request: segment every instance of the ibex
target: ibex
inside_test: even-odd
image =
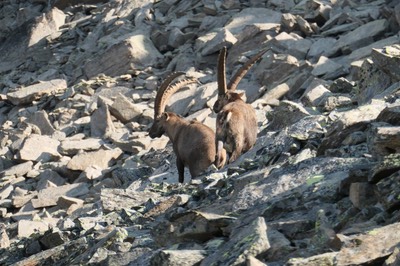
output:
[[[188,121],[176,114],[171,112],[165,112],[166,104],[171,95],[184,86],[190,84],[198,82],[194,79],[190,78],[183,79],[171,85],[172,81],[179,76],[185,74],[182,72],[175,72],[170,75],[162,82],[155,98],[154,115],[154,120],[149,132],[150,138],[156,138],[160,137],[165,133],[169,138],[173,145],[173,149],[176,155],[176,161],[179,177],[179,182],[183,184],[184,178],[184,166],[188,167],[192,178],[197,176],[206,170],[209,166],[215,162],[217,168],[221,168],[225,164],[226,156],[225,150],[220,151],[217,156],[215,143],[216,143],[214,131],[210,128],[196,120]]]
[[[216,130],[216,146],[219,147],[218,142],[221,141],[225,144],[223,146],[225,149],[229,156],[229,163],[231,163],[237,159],[240,155],[253,147],[256,141],[258,128],[257,125],[256,114],[253,108],[242,99],[243,93],[239,93],[235,92],[238,84],[252,66],[266,51],[266,50],[261,51],[253,57],[240,68],[231,79],[227,88],[226,83],[225,61],[226,57],[226,46],[220,52],[218,59],[217,75],[218,83],[218,98],[213,107],[213,110],[217,113]]]

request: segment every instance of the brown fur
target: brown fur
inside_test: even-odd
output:
[[[164,112],[165,106],[168,99],[178,88],[171,86],[171,90],[164,84],[160,87],[164,89],[158,92],[156,99],[164,99],[156,102],[155,107],[155,111],[156,115],[152,126],[149,131],[150,138],[160,137],[165,133],[169,138],[173,145],[173,149],[176,155],[176,161],[179,177],[179,182],[183,184],[184,178],[184,166],[188,167],[192,178],[197,176],[206,170],[209,166],[215,162],[217,167],[220,168],[225,164],[227,154],[223,151],[217,155],[215,143],[215,134],[212,129],[195,120],[189,121],[186,120],[176,114],[169,112]],[[184,85],[184,82],[179,83]],[[161,93],[164,95],[159,95]]]
[[[216,142],[221,141],[225,144],[223,146],[229,156],[229,163],[234,162],[242,153],[246,152],[254,146],[257,136],[257,124],[255,112],[253,108],[240,99],[239,99],[224,106],[217,116],[216,129]]]
[[[242,98],[244,94],[235,92],[237,85],[251,67],[266,51],[262,51],[253,57],[242,67],[235,74],[227,87],[226,84],[225,62],[226,52],[226,48],[224,47],[221,51],[218,60],[218,98],[213,107],[213,110],[217,113],[216,130],[216,139],[217,153],[221,145],[218,145],[219,142],[224,142],[223,146],[229,156],[229,163],[234,162],[240,155],[253,147],[256,141],[258,128],[257,127],[256,113],[255,112],[251,105],[245,103]]]

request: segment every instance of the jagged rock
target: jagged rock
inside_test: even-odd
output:
[[[285,32],[282,32],[273,38],[273,40],[269,42],[271,44],[278,47],[282,49],[290,55],[295,57],[299,60],[305,59],[306,56],[312,44],[311,40],[305,39],[295,33],[291,33],[289,34]]]
[[[363,61],[361,68],[359,72],[359,80],[358,84],[359,88],[357,100],[359,104],[364,104],[368,102],[376,96],[383,92],[387,88],[393,83],[391,77],[384,72],[379,69],[370,59],[366,59],[368,60]]]
[[[147,218],[148,217],[155,217],[159,215],[161,215],[172,209],[185,204],[187,203],[189,199],[189,195],[174,195],[163,201],[162,201],[158,204],[145,213],[143,217]]]
[[[66,15],[62,11],[57,8],[52,8],[50,11],[37,18],[33,26],[30,34],[30,38],[28,43],[28,47],[34,45],[47,36],[57,32],[61,26],[65,23]]]
[[[31,123],[37,126],[40,130],[40,134],[45,135],[51,135],[55,133],[55,129],[54,128],[51,124],[47,113],[44,111],[38,111],[31,115],[27,120],[28,123]]]
[[[88,193],[89,189],[87,183],[79,183],[75,184],[69,184],[57,187],[49,187],[39,191],[38,196],[37,194],[37,199],[32,199],[33,208],[37,208],[57,205],[58,200],[61,196],[76,197],[84,195]]]
[[[154,64],[163,58],[163,57],[154,46],[151,40],[143,34],[135,34],[108,48],[105,52],[98,55],[93,59],[87,62],[84,66],[84,73],[89,78],[93,77],[101,73],[111,76],[115,76],[128,73],[132,69],[140,69]]]
[[[187,265],[187,266],[192,265],[196,265],[205,258],[206,251],[202,250],[161,250],[155,254],[154,254],[150,260],[150,265],[161,265],[165,266],[182,265],[182,266]]]
[[[358,131],[362,131],[366,129],[368,123],[376,119],[380,112],[385,108],[385,104],[382,102],[375,102],[374,104],[361,106],[357,108],[347,111],[341,112],[335,123],[334,123],[328,129],[327,133],[318,149],[318,154],[323,154],[327,149],[336,148],[340,146],[340,145],[347,136],[353,132]]]
[[[159,245],[166,245],[190,241],[200,242],[204,242],[213,238],[214,237],[224,235],[224,231],[235,219],[235,218],[228,216],[196,211],[191,211],[180,214],[176,214],[176,216],[171,218],[166,222],[160,222],[152,232],[156,242]]]
[[[382,158],[378,164],[373,167],[369,174],[368,178],[368,182],[372,183],[376,183],[385,178],[400,170],[400,157],[396,152],[395,154],[391,154],[386,156]]]
[[[62,156],[58,152],[58,148],[60,144],[59,140],[54,139],[49,136],[37,135],[38,134],[33,134],[26,138],[24,143],[19,152],[20,159],[27,161],[46,162],[50,161],[56,158],[60,158]]]
[[[50,224],[46,223],[48,222],[40,221],[34,221],[22,220],[18,222],[18,236],[21,237],[28,237],[32,234],[36,233],[37,232],[43,232],[47,231],[50,227]]]
[[[11,184],[7,184],[9,185],[5,185],[1,190],[0,188],[0,200],[7,198],[8,198],[11,193],[14,189],[14,188]]]
[[[105,143],[102,139],[96,138],[76,139],[72,138],[68,138],[61,142],[60,147],[60,153],[65,155],[69,155],[69,156],[77,154],[80,151],[95,151],[99,149]]]
[[[400,80],[399,68],[400,52],[400,46],[398,45],[394,45],[392,46],[388,46],[381,49],[372,49],[371,56],[372,59],[376,65],[386,73],[393,77],[396,81]]]
[[[245,262],[247,255],[256,256],[268,250],[270,246],[267,235],[267,227],[263,218],[259,217],[245,227],[238,231],[233,230],[228,241],[221,246],[218,251],[202,260],[201,265],[209,265],[213,263],[217,263],[220,265],[239,265]]]
[[[0,248],[5,249],[9,247],[10,245],[10,243],[8,235],[6,231],[6,227],[2,222],[0,225]]]
[[[33,163],[32,161],[26,161],[28,162],[21,163],[13,166],[0,172],[0,177],[13,176],[22,176],[29,172],[32,169]]]
[[[324,56],[320,56],[318,61],[315,65],[313,71],[311,72],[314,76],[319,77],[323,76],[326,79],[334,79],[338,77],[343,76],[346,72],[341,64],[339,64],[332,60]]]
[[[159,197],[156,193],[149,191],[139,191],[119,189],[102,189],[100,197],[102,204],[104,210],[109,212],[116,210],[120,210],[123,208],[127,208],[138,207],[144,204],[149,198],[156,199]]]
[[[390,124],[394,126],[400,126],[400,122],[399,122],[398,118],[400,114],[400,105],[395,103],[391,105],[390,105],[384,109],[382,111],[378,116],[376,119],[377,122],[385,122]]]
[[[48,169],[46,169],[37,176],[38,181],[37,183],[36,190],[40,190],[46,188],[49,181],[50,182],[57,186],[61,186],[65,184],[66,182],[66,180],[62,177],[55,171]]]
[[[350,235],[349,244],[342,247],[340,251],[336,254],[336,261],[339,265],[356,264],[361,264],[382,259],[384,259],[392,253],[391,249],[398,244],[399,234],[398,236],[399,223],[395,223],[390,225],[384,226],[377,228],[372,228],[368,231],[364,233],[351,236]],[[352,241],[358,241],[359,244],[356,250],[353,250],[351,246]]]
[[[16,105],[27,104],[44,96],[53,94],[59,92],[57,91],[63,90],[67,88],[67,84],[66,80],[62,79],[49,80],[51,81],[42,82],[32,85],[25,87],[23,87],[16,91],[7,93],[7,98],[12,104]]]
[[[127,123],[135,120],[138,116],[142,114],[143,110],[139,108],[138,107],[138,106],[134,104],[126,97],[122,94],[119,94],[116,98],[112,105],[109,108],[111,114],[118,119],[123,123]]]
[[[97,138],[108,137],[114,132],[115,132],[115,128],[113,123],[111,117],[108,106],[103,98],[99,97],[98,100],[98,109],[95,110],[91,116],[90,123],[91,133],[91,137]]]
[[[221,48],[225,46],[225,47],[229,48],[230,47],[238,41],[232,33],[229,30],[225,29],[218,32],[209,40],[207,40],[201,39],[201,46],[199,43],[199,48],[197,48],[201,51],[201,55],[204,56],[210,55],[217,52],[221,50]]]
[[[329,53],[334,47],[335,39],[330,37],[326,37],[328,38],[321,38],[312,43],[307,54],[307,59],[313,59],[315,60],[321,56],[327,56]]]
[[[44,235],[44,236],[40,238],[40,244],[43,245],[45,249],[50,249],[60,245],[63,245],[67,240],[67,238],[59,231],[57,232],[51,232]]]
[[[299,61],[294,57],[290,55],[280,54],[275,54],[271,51],[267,51],[264,55],[258,66],[254,71],[254,76],[256,80],[259,80],[260,84],[267,86],[267,89],[275,83],[279,83],[283,80],[293,72],[297,70],[300,65]]]
[[[374,157],[382,157],[394,153],[398,153],[400,150],[400,126],[392,126],[389,124],[382,122],[377,122],[375,123],[371,123],[367,131],[367,136],[368,150],[372,153]]]
[[[307,106],[319,106],[322,101],[326,98],[332,95],[332,93],[322,84],[317,84],[319,83],[315,84],[311,84],[306,90],[301,98],[301,101]]]
[[[256,258],[252,256],[248,256],[246,260],[246,265],[249,266],[265,266],[267,265]]]
[[[59,208],[67,209],[71,207],[71,205],[76,205],[76,208],[79,208],[83,206],[84,202],[83,200],[76,198],[66,196],[62,196],[58,198],[57,202],[57,206],[61,207]]]
[[[400,200],[397,195],[398,195],[398,189],[400,181],[399,170],[391,175],[383,179],[376,184],[376,191],[380,202],[386,210],[391,211],[398,209],[399,203],[400,205]]]
[[[99,150],[91,152],[86,152],[78,153],[77,155],[73,156],[71,160],[67,163],[67,168],[71,170],[77,170],[84,171],[88,167],[95,165],[99,167],[100,169],[104,169],[110,166],[115,159],[116,159],[123,153],[121,149],[116,148],[109,150]]]
[[[373,42],[373,38],[384,33],[387,29],[388,25],[388,21],[385,19],[381,19],[379,20],[371,21],[355,29],[340,37],[336,42],[334,46],[335,50],[330,55],[340,50],[343,54],[347,54],[356,49],[369,44]]]
[[[247,8],[232,16],[229,22],[225,25],[225,29],[229,30],[235,36],[241,32],[245,26],[255,24],[275,24],[279,25],[280,24],[282,13],[274,11],[270,9],[264,8]]]
[[[311,115],[304,107],[297,103],[289,101],[281,101],[280,104],[270,116],[274,116],[271,118],[269,118],[270,124],[269,122],[268,129],[271,130],[280,130],[307,116]]]
[[[331,252],[329,253],[325,253],[306,258],[295,258],[289,259],[289,260],[286,264],[286,265],[291,266],[295,266],[308,265],[312,266],[327,265],[335,265],[335,259],[337,255],[337,252]]]

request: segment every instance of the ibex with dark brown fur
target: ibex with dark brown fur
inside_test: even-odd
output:
[[[173,80],[184,73],[182,72],[176,72],[167,77],[160,86],[156,96],[154,110],[154,120],[149,132],[150,138],[156,138],[160,137],[165,133],[169,138],[173,145],[173,149],[176,155],[176,163],[179,175],[179,182],[183,184],[184,178],[184,166],[188,167],[192,178],[197,176],[206,170],[209,166],[215,162],[217,167],[220,168],[225,164],[226,156],[225,150],[221,150],[217,157],[215,142],[215,134],[212,129],[201,123],[195,120],[188,121],[174,113],[165,111],[166,104],[171,95],[187,84],[196,83],[196,80],[190,78],[179,81],[171,85]]]
[[[238,84],[252,66],[265,52],[265,50],[254,56],[239,69],[232,78],[227,87],[226,82],[225,62],[226,58],[226,48],[224,47],[219,54],[218,63],[218,70],[217,74],[218,78],[218,98],[213,107],[213,110],[217,113],[216,130],[216,135],[217,147],[220,140],[224,143],[223,147],[225,148],[229,156],[229,163],[231,163],[237,159],[240,155],[253,147],[256,141],[258,128],[257,125],[256,114],[253,108],[242,99],[243,93],[239,93],[235,92]]]

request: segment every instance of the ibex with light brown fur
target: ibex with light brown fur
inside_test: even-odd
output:
[[[154,110],[154,120],[149,132],[149,137],[154,138],[160,137],[165,133],[169,138],[173,145],[173,149],[176,155],[176,163],[179,175],[179,182],[183,184],[184,178],[184,166],[188,167],[192,178],[197,176],[206,170],[209,166],[215,162],[217,168],[221,168],[225,164],[226,156],[225,150],[221,150],[217,157],[216,155],[215,134],[213,130],[205,125],[195,120],[188,121],[174,113],[165,111],[166,104],[171,95],[184,86],[190,84],[198,82],[194,79],[188,78],[177,82],[171,85],[172,81],[179,76],[185,74],[182,72],[176,72],[168,76],[161,84],[156,96]]]
[[[218,98],[213,107],[213,110],[217,113],[216,130],[216,139],[217,147],[220,140],[224,143],[223,147],[225,148],[229,156],[229,163],[231,163],[237,159],[240,155],[253,147],[256,141],[258,129],[257,125],[256,114],[253,108],[242,99],[243,93],[239,93],[235,92],[238,84],[255,62],[264,54],[266,50],[264,50],[254,56],[239,69],[232,78],[227,87],[226,82],[225,62],[226,58],[226,47],[224,47],[219,54],[218,63],[218,70],[217,74],[218,78]]]

